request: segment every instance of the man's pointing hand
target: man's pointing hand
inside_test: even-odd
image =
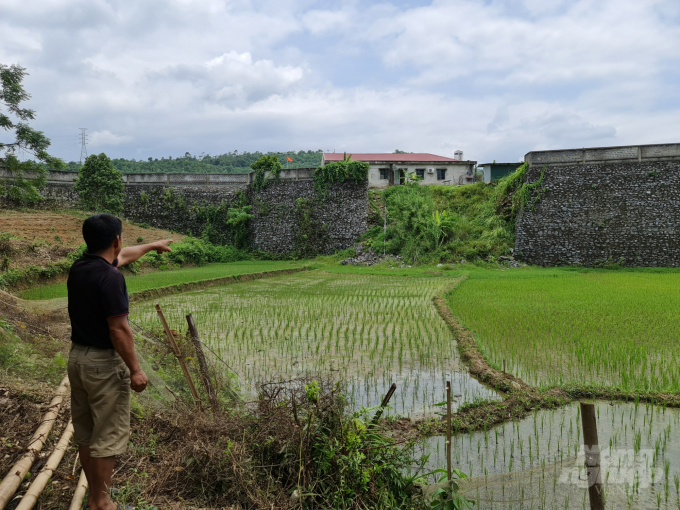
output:
[[[173,242],[175,242],[171,239],[165,239],[167,240],[163,240],[157,241],[153,243],[153,247],[152,249],[154,250],[159,254],[166,252],[170,252],[172,251],[168,245]]]

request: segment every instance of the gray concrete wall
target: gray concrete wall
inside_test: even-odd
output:
[[[527,172],[527,182],[536,182],[544,171],[544,181],[534,193],[535,203],[526,206],[517,223],[515,253],[521,259],[534,264],[547,265],[581,264],[588,266],[598,265],[606,261],[623,263],[628,266],[680,266],[680,144],[622,147],[536,152],[527,154],[527,160],[531,165]]]
[[[653,145],[623,146],[543,151],[533,151],[525,154],[525,161],[531,166],[549,166],[608,163],[606,164],[619,163],[648,162],[661,161],[680,160],[680,144],[657,144]]]

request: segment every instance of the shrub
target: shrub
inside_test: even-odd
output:
[[[220,263],[233,262],[243,260],[249,260],[253,257],[246,252],[230,245],[222,246],[212,244],[201,238],[191,237],[185,237],[182,242],[173,244],[172,252],[168,254],[169,259],[174,263],[180,265],[188,263],[188,264],[203,265],[207,263]]]
[[[208,262],[208,255],[206,247],[206,243],[202,240],[194,237],[187,237],[181,242],[173,245],[172,252],[168,254],[170,260],[178,264],[188,263],[200,266]]]
[[[211,420],[204,415],[187,416],[177,422],[173,430],[192,438],[181,442],[167,462],[183,467],[173,480],[173,491],[183,499],[200,498],[209,507],[270,508],[313,508],[357,510],[362,509],[410,509],[423,508],[418,497],[413,497],[415,477],[406,474],[409,468],[418,473],[423,463],[413,459],[415,440],[399,444],[378,429],[369,426],[371,416],[367,409],[353,414],[346,409],[345,399],[337,387],[328,381],[313,382],[296,380],[286,383],[262,385],[253,413],[241,415],[233,411],[228,415]],[[161,424],[153,425],[154,431],[160,430]]]
[[[248,222],[254,217],[251,213],[253,207],[249,205],[242,205],[234,207],[228,209],[226,223],[230,228],[231,238],[234,245],[239,248],[246,248],[248,243]]]

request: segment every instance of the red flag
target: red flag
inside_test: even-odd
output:
[[[293,162],[293,159],[291,157],[287,156],[286,158],[287,162]]]

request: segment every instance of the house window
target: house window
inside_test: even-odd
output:
[[[425,171],[425,169],[416,169],[416,176],[421,179],[424,179]]]
[[[440,169],[442,168],[438,169],[437,170],[437,180],[445,180],[446,176],[446,169]]]
[[[379,171],[380,178],[381,180],[385,180],[389,179],[389,169],[387,168],[380,168]]]

